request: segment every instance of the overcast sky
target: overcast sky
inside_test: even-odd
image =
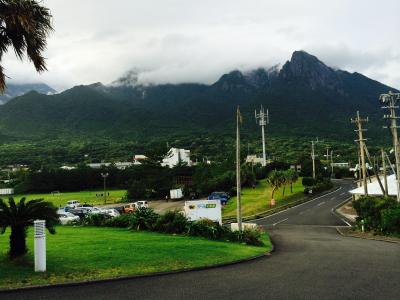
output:
[[[142,82],[162,83],[195,82],[212,83],[225,72],[235,69],[245,70],[261,66],[267,67],[287,61],[294,50],[304,50],[317,56],[328,65],[350,71],[356,71],[400,89],[400,0],[337,0],[333,1],[309,0],[248,0],[244,1],[230,0],[145,0],[141,1],[131,0],[43,0],[44,4],[51,9],[55,31],[49,38],[48,48],[45,54],[49,71],[41,75],[36,74],[31,64],[19,62],[10,51],[2,62],[9,77],[18,82],[44,82],[61,91],[74,85],[97,82],[110,83],[132,68],[141,71],[139,78]]]

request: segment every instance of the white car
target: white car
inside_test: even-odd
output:
[[[65,213],[58,214],[59,216],[60,223],[63,225],[69,224],[73,222],[78,221],[80,220],[79,216],[77,216],[73,214],[68,212],[63,212]]]
[[[136,201],[138,202],[134,202],[135,207],[138,208],[147,208],[149,207],[147,201]]]
[[[108,215],[112,217],[116,217],[121,215],[120,214],[116,209],[106,209],[102,211],[104,212],[103,213]]]
[[[71,208],[75,208],[79,206],[80,204],[81,203],[77,200],[71,200],[67,202],[67,206]]]
[[[104,213],[104,210],[100,208],[96,207],[87,207],[87,208],[91,215],[92,214],[97,214]]]

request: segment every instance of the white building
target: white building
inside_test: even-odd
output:
[[[375,177],[372,182],[373,183],[367,183],[367,187],[368,195],[373,196],[382,196],[383,194],[379,184]],[[388,195],[391,196],[396,196],[397,194],[397,185],[396,178],[395,174],[387,176],[388,191]],[[362,186],[357,188],[350,191],[348,192],[351,194],[358,196],[364,195],[364,187]],[[383,185],[384,184],[384,180],[383,176],[379,176]]]
[[[123,170],[127,168],[132,166],[134,164],[131,162],[116,162],[114,164],[117,169]],[[103,167],[108,167],[112,165],[112,163],[105,162],[103,163],[92,163],[88,164],[89,167],[95,169],[99,169]]]
[[[179,164],[179,162],[183,163],[189,166],[193,165],[192,164],[192,161],[190,159],[190,150],[181,149],[175,148],[171,148],[168,152],[166,156],[162,161],[160,165],[164,167],[167,166],[170,168],[174,168],[173,167]]]
[[[143,161],[147,160],[148,159],[147,156],[143,155],[135,155],[133,159],[134,161],[134,165],[141,165]]]

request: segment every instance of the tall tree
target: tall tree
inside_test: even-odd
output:
[[[53,29],[51,23],[52,17],[48,8],[41,5],[35,0],[0,0],[0,94],[4,92],[6,86],[4,69],[1,63],[3,56],[7,51],[9,47],[13,48],[16,55],[21,61],[26,55],[33,64],[36,70],[40,72],[47,70],[43,53],[47,44],[46,38]]]
[[[57,209],[52,203],[43,201],[43,199],[33,200],[26,202],[26,198],[22,198],[17,204],[14,199],[10,197],[8,204],[2,199],[0,199],[0,233],[4,234],[8,226],[11,228],[10,243],[10,248],[9,255],[11,259],[24,255],[27,252],[26,241],[27,230],[28,226],[32,225],[34,221],[38,219],[46,221],[46,226],[50,233],[55,234],[54,224],[55,226],[59,221],[57,213]]]

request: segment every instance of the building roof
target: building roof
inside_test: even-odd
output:
[[[381,189],[377,180],[367,184],[368,195],[375,196],[383,196],[382,190]],[[388,190],[388,195],[391,196],[396,196],[397,194],[397,187],[395,174],[387,176]],[[348,191],[352,194],[357,195],[364,195],[364,187],[362,186],[357,188],[350,191]],[[383,176],[380,176],[383,185]]]

